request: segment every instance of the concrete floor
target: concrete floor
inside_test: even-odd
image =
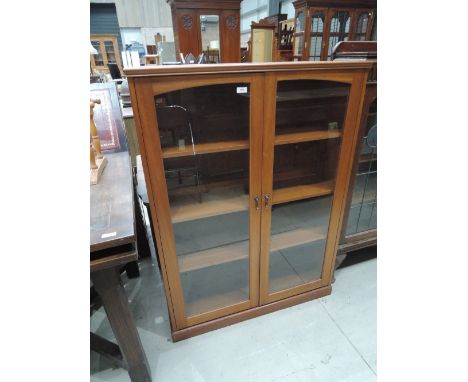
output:
[[[282,381],[330,381],[363,382],[376,380],[376,272],[377,260],[373,259],[337,270],[332,292],[329,296],[233,325],[176,343],[170,342],[170,331],[162,282],[157,267],[151,258],[141,262],[141,277],[133,280],[123,279],[134,317],[152,372],[153,380],[160,382],[177,382],[181,381],[206,382],[233,381],[237,382]],[[112,369],[108,361],[91,351],[91,381],[131,381],[124,369]],[[91,330],[108,339],[115,340],[105,314],[102,308],[91,317]]]

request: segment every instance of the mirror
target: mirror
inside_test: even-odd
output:
[[[201,43],[202,41],[202,51],[204,54],[206,64],[207,63],[220,63],[220,43],[219,20],[219,15],[200,15]]]

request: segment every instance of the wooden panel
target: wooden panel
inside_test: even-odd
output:
[[[293,143],[306,142],[319,140],[330,139],[341,137],[342,134],[341,131],[320,130],[318,131],[312,131],[296,133],[280,134],[276,135],[274,141],[274,145],[281,145]]]
[[[240,41],[240,16],[239,11],[230,11],[226,10],[221,12],[220,25],[221,59],[221,63],[240,63],[241,54],[240,49],[241,44]]]
[[[201,41],[200,22],[198,12],[191,10],[184,10],[177,13],[176,16],[178,41],[179,41],[177,54],[180,52],[185,56],[191,52],[196,59],[201,52]],[[180,59],[178,55],[176,59]]]
[[[303,199],[308,198],[321,196],[328,195],[333,193],[334,185],[334,181],[328,181],[319,183],[307,185],[302,185],[273,190],[272,203],[276,204],[294,201]]]
[[[200,143],[195,145],[195,155],[222,152],[240,150],[249,148],[249,142],[245,140],[238,140],[234,141],[226,141],[206,143]],[[194,156],[194,151],[192,145],[186,145],[182,150],[177,147],[163,148],[163,158],[170,158],[190,156]]]

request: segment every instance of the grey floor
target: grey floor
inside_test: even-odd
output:
[[[134,317],[152,372],[153,380],[159,382],[246,381],[308,381],[330,381],[363,382],[376,380],[376,258],[337,270],[332,295],[233,325],[176,343],[170,341],[170,331],[162,282],[157,267],[151,258],[141,262],[141,277],[133,280],[123,279]],[[124,369],[112,369],[107,360],[91,351],[91,381],[131,381]],[[91,330],[111,340],[115,339],[104,312],[102,308],[91,317]]]

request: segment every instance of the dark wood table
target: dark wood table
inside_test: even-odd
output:
[[[125,264],[137,260],[138,256],[136,244],[132,171],[128,151],[106,154],[108,164],[99,183],[90,187],[90,263],[91,279],[96,290],[99,295],[118,343],[117,345],[91,332],[91,345],[92,349],[112,360],[113,363],[126,368],[133,382],[151,381],[151,372],[135,325],[129,307],[127,297],[120,278],[120,270]]]

